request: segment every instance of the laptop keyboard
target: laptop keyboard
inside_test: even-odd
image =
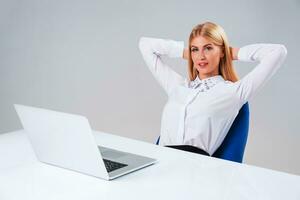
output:
[[[103,159],[103,160],[105,164],[105,166],[108,172],[111,172],[118,169],[128,166],[129,165],[124,164],[109,160],[105,159]]]

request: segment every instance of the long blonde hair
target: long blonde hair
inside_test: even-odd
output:
[[[188,67],[188,71],[189,77],[191,81],[195,79],[198,75],[198,71],[194,68],[194,64],[191,57],[191,42],[194,38],[198,36],[202,36],[212,40],[213,43],[220,46],[222,48],[224,55],[220,60],[219,67],[219,72],[222,77],[226,80],[233,81],[231,82],[236,82],[238,79],[237,73],[235,71],[233,67],[232,58],[229,43],[225,32],[222,27],[218,25],[211,22],[204,22],[206,23],[199,24],[194,27],[191,32],[189,38],[189,46]]]

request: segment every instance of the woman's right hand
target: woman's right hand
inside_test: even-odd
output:
[[[188,60],[189,56],[189,49],[188,48],[184,48],[183,55],[183,59]]]

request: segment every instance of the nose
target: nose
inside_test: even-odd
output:
[[[202,60],[206,59],[205,58],[205,55],[203,51],[204,50],[197,51],[200,52],[198,54],[198,58]]]

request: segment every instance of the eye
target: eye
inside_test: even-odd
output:
[[[191,52],[195,52],[198,51],[198,48],[191,48]]]
[[[204,50],[210,51],[208,50],[214,49],[210,46],[208,46],[204,48],[206,49]]]

